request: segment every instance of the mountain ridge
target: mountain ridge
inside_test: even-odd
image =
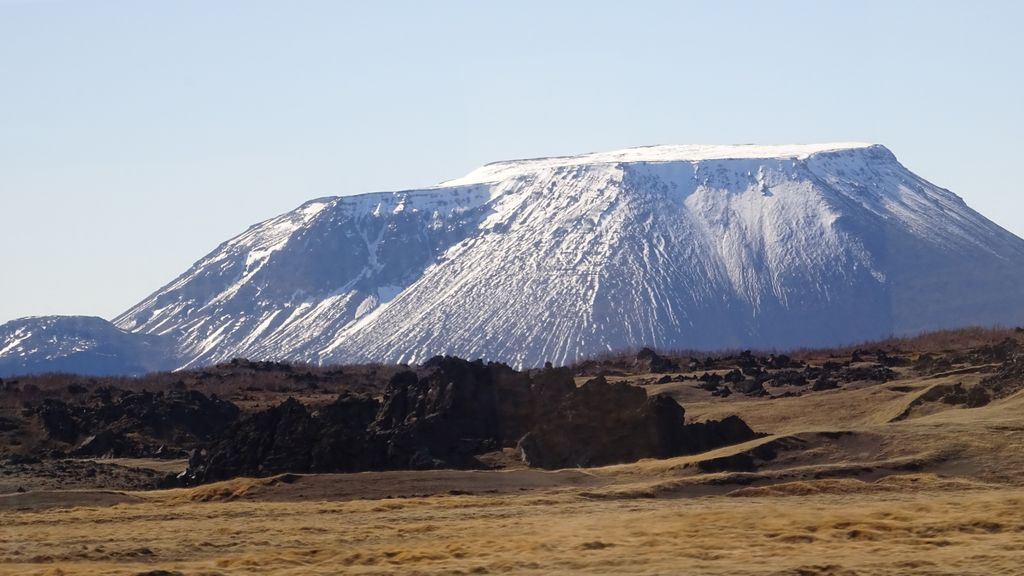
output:
[[[440,353],[507,361],[517,367],[569,363],[594,353],[625,348],[786,348],[840,344],[965,325],[1024,322],[1016,288],[1024,279],[1024,242],[969,208],[960,197],[911,173],[884,146],[860,142],[812,145],[655,146],[580,155],[492,163],[434,187],[319,198],[248,228],[195,263],[189,270],[113,320],[121,330],[170,338],[177,343],[177,361],[185,368],[241,357],[331,363],[361,361],[418,362]]]
[[[134,374],[177,368],[173,342],[159,336],[136,334],[121,330],[105,319],[93,316],[32,316],[10,321],[0,326],[0,377],[37,372],[70,372],[94,376]]]

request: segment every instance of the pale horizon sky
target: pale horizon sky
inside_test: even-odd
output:
[[[423,187],[458,177],[487,162],[515,158],[573,154],[655,144],[867,141],[887,145],[911,171],[962,196],[970,206],[1017,235],[1024,235],[1024,190],[1015,174],[1024,137],[1023,3],[1011,1],[818,1],[440,2],[0,0],[0,223],[4,231],[0,322],[27,315],[78,314],[111,318],[162,286],[221,243],[250,226],[316,197]]]

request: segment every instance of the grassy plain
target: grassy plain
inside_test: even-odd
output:
[[[153,491],[35,491],[0,496],[0,573],[9,574],[172,574],[677,574],[831,576],[874,575],[1019,575],[1024,567],[1024,391],[975,409],[929,399],[934,386],[976,386],[985,372],[959,367],[947,373],[921,375],[903,367],[897,381],[845,385],[839,389],[782,398],[712,397],[689,381],[654,384],[657,374],[628,377],[678,398],[692,420],[737,414],[767,436],[748,443],[698,455],[590,469],[548,472],[533,470],[394,472],[240,479],[188,489]],[[732,456],[756,454],[754,468],[729,467]]]

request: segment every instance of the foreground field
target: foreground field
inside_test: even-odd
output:
[[[571,573],[852,575],[857,574],[1019,574],[1024,561],[1024,490],[941,483],[933,477],[917,476],[893,482],[825,481],[779,486],[770,491],[747,493],[747,497],[726,496],[593,500],[571,490],[499,496],[456,495],[378,500],[304,502],[293,491],[294,501],[193,502],[194,494],[162,493],[106,508],[48,509],[4,517],[0,570],[12,574],[137,574],[159,569],[189,574],[426,574]]]
[[[524,468],[509,450],[490,459],[500,470],[448,470],[305,475],[289,474],[165,490],[67,490],[62,476],[51,475],[28,491],[0,494],[0,573],[9,574],[430,574],[741,574],[810,576],[895,575],[1018,575],[1024,564],[1024,397],[1015,359],[995,362],[981,353],[943,348],[938,351],[951,361],[929,369],[912,349],[907,355],[916,364],[897,367],[893,380],[843,383],[839,388],[790,394],[714,396],[696,382],[650,373],[623,374],[615,377],[678,398],[694,421],[738,414],[764,437],[701,454],[596,468],[548,471]],[[184,461],[119,460],[121,470],[184,467]],[[72,461],[79,475],[114,462]],[[964,401],[979,386],[990,392],[984,403]],[[10,486],[27,484],[12,468],[4,472]]]

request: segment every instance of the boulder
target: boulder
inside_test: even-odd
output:
[[[71,456],[80,457],[140,457],[145,455],[139,447],[122,433],[107,429],[86,438],[70,453]]]
[[[669,372],[675,372],[679,371],[679,366],[670,359],[659,354],[653,350],[645,347],[637,353],[634,362],[634,366],[641,371],[654,373]]]
[[[731,385],[732,390],[737,393],[741,393],[750,396],[763,396],[768,394],[761,381],[748,379],[736,382]]]
[[[721,375],[705,372],[697,379],[701,382],[708,385],[713,389],[723,382],[723,379]]]
[[[812,391],[822,391],[836,389],[840,387],[837,381],[825,375],[821,375],[814,383],[811,388]]]
[[[692,453],[699,453],[723,446],[745,442],[761,436],[753,431],[742,419],[736,416],[730,416],[718,421],[714,420],[689,424],[685,426],[681,453],[687,454]]]
[[[723,380],[728,383],[737,383],[742,382],[745,378],[744,374],[738,369],[733,369],[724,376]]]
[[[799,371],[786,369],[775,372],[771,375],[772,386],[805,386],[808,382],[807,377]]]
[[[846,367],[840,370],[835,378],[842,382],[870,381],[883,382],[887,382],[897,378],[897,374],[891,369],[880,364],[876,364],[870,366]]]

